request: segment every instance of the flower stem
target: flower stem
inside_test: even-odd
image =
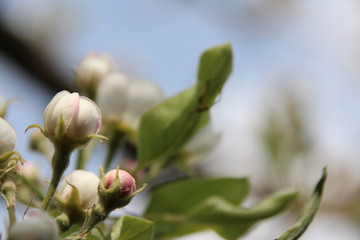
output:
[[[77,234],[76,232],[76,236],[81,238],[81,237],[85,236],[100,222],[106,219],[109,214],[111,211],[104,208],[103,204],[101,202],[97,204],[95,208],[91,210],[90,214],[84,223],[81,229]]]
[[[7,208],[9,219],[9,230],[12,226],[12,225],[16,223],[16,213],[15,209],[16,193],[16,186],[14,182],[12,181],[6,181],[1,187],[1,193],[5,199],[7,204]]]
[[[16,222],[16,215],[15,204],[11,204],[13,205],[7,206],[7,209],[9,217],[9,230]]]
[[[55,146],[55,151],[52,160],[52,166],[53,172],[51,180],[50,185],[41,205],[41,210],[46,211],[55,192],[61,178],[69,163],[70,156],[72,149],[66,146],[61,145],[59,146]]]

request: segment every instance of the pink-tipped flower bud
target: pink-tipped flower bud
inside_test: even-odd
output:
[[[0,155],[1,155],[14,150],[16,143],[16,134],[14,130],[7,121],[2,118],[0,118]]]
[[[55,222],[52,218],[41,212],[33,212],[28,215],[28,218],[15,224],[10,230],[8,240],[59,240],[59,231],[57,226]]]
[[[63,179],[60,184],[59,191],[58,191],[60,195],[66,202],[72,193],[74,186],[77,189],[80,202],[80,207],[83,209],[88,209],[93,207],[97,203],[99,198],[97,193],[97,189],[100,181],[99,177],[93,173],[83,170],[75,170],[65,177]]]
[[[145,186],[140,189],[136,189],[135,179],[127,172],[123,170],[115,169],[117,170],[110,170],[105,176],[101,169],[101,179],[98,188],[99,201],[95,208],[92,210],[90,215],[80,231],[81,234],[85,234],[91,230],[96,224],[105,219],[111,212],[117,208],[125,207],[131,200],[134,196],[144,189]]]
[[[105,189],[109,189],[113,187],[119,187],[119,197],[121,198],[125,198],[130,197],[132,193],[136,191],[136,187],[135,180],[129,173],[123,170],[110,170],[104,177],[104,187]],[[116,180],[119,179],[119,186]]]
[[[60,139],[64,140],[64,135],[69,140],[76,143],[87,143],[91,135],[97,134],[101,126],[101,112],[97,105],[91,100],[76,93],[70,93],[67,91],[62,91],[55,95],[44,111],[44,119],[45,131],[47,135],[52,141],[56,141]]]
[[[123,170],[111,170],[101,178],[99,186],[98,185],[99,204],[103,206],[109,214],[114,209],[126,206],[134,196],[139,192],[136,188],[135,179],[127,172]]]

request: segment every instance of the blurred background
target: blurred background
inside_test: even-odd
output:
[[[0,94],[3,99],[18,98],[9,108],[7,119],[16,130],[18,139],[17,149],[26,160],[33,160],[43,163],[39,156],[27,150],[29,134],[24,134],[24,128],[33,123],[42,124],[43,111],[54,94],[63,89],[74,90],[73,69],[85,55],[91,52],[104,52],[112,55],[118,64],[119,69],[131,78],[144,78],[159,83],[167,97],[195,83],[199,55],[207,48],[225,42],[231,42],[234,52],[234,70],[212,112],[213,126],[223,135],[219,145],[202,165],[207,175],[249,177],[252,187],[252,198],[257,197],[286,186],[298,186],[306,200],[320,175],[323,166],[328,166],[329,175],[322,206],[318,215],[302,239],[306,240],[317,239],[360,239],[359,223],[360,217],[359,201],[360,177],[360,2],[356,0],[257,0],[227,1],[205,0],[141,1],[0,0]],[[291,213],[260,223],[243,240],[272,239],[287,229],[295,218]],[[185,239],[220,239],[211,231],[190,236]],[[1,223],[6,219],[5,211],[0,211]],[[50,166],[43,164],[43,173],[50,171]]]

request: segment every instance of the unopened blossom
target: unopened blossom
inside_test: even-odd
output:
[[[141,117],[145,112],[158,103],[163,100],[164,96],[162,91],[159,86],[152,82],[145,80],[136,80],[132,81],[128,91],[127,104],[124,114],[123,119],[127,123],[134,128],[137,128],[140,122]]]
[[[84,58],[77,67],[74,72],[75,76],[75,80],[79,88],[86,93],[95,96],[96,94],[96,90],[100,81],[101,81],[104,76],[114,70],[114,63],[110,56],[106,54],[91,53],[84,57]]]
[[[53,219],[42,212],[37,211],[29,214],[26,219],[16,223],[10,230],[8,240],[59,240],[59,231],[57,225]]]
[[[124,74],[117,72],[113,72],[104,77],[98,89],[97,96],[97,103],[101,109],[102,113],[106,118],[110,119],[119,120],[121,119],[125,110],[127,103],[127,98],[130,82],[128,78]]]
[[[70,93],[67,91],[62,91],[56,94],[46,108],[44,114],[44,120],[45,130],[50,139],[54,140],[63,137],[64,134],[72,141],[83,141],[87,139],[93,134],[97,134],[101,126],[101,113],[99,108],[93,101],[88,98],[81,96],[77,93]],[[59,132],[59,127],[62,120],[63,122],[63,132]]]
[[[80,207],[83,209],[88,209],[94,206],[98,201],[98,196],[97,191],[98,185],[100,180],[98,176],[91,172],[83,170],[75,170],[65,177],[63,179],[60,184],[59,191],[60,196],[66,201],[70,195],[73,190],[73,186],[77,188],[80,200]]]
[[[11,151],[14,150],[16,143],[16,134],[14,130],[8,122],[2,118],[0,118],[0,155]]]
[[[114,170],[116,169],[109,171],[103,178],[103,188],[108,189],[113,188],[111,189],[117,188],[119,198],[126,198],[132,195],[132,193],[136,191],[136,187],[135,180],[129,173],[123,170]]]
[[[153,106],[161,101],[164,97],[161,89],[155,84],[146,80],[128,80],[122,73],[112,73],[103,79],[103,81],[99,84],[99,88],[97,96],[97,102],[102,110],[104,118],[111,119],[116,119],[135,130],[138,126],[142,115]]]
[[[101,171],[101,178],[98,187],[99,202],[96,205],[92,210],[86,221],[83,225],[80,231],[79,236],[83,235],[87,233],[98,223],[106,219],[107,216],[114,210],[118,208],[125,207],[131,200],[134,196],[144,189],[144,187],[138,190],[136,188],[135,180],[130,174],[123,170],[115,169],[110,171],[105,175]]]

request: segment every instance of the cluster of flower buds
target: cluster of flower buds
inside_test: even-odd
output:
[[[52,165],[53,173],[49,188],[42,205],[42,210],[46,210],[49,205],[61,178],[69,163],[71,153],[74,149],[83,147],[93,138],[102,136],[96,135],[100,129],[102,121],[101,113],[99,108],[93,101],[88,98],[81,96],[77,93],[70,93],[67,91],[62,91],[55,95],[46,108],[44,112],[44,130],[41,126],[34,124],[29,126],[27,129],[34,127],[39,128],[44,135],[53,143],[55,150],[51,163]]]
[[[104,54],[90,54],[83,59],[75,71],[76,80],[81,89],[91,89],[92,93],[89,97],[96,100],[102,112],[104,119],[109,120],[114,120],[120,122],[124,125],[133,129],[137,129],[141,116],[150,108],[161,101],[163,98],[163,94],[160,88],[155,84],[146,80],[131,80],[126,76],[115,69],[114,64],[110,57]],[[84,91],[87,93],[90,91]]]
[[[86,194],[88,198],[94,200],[98,197],[98,200],[96,204],[91,210],[85,221],[79,234],[80,236],[89,232],[95,225],[101,221],[105,220],[108,215],[115,209],[125,207],[131,200],[135,195],[142,191],[144,187],[139,189],[136,188],[136,183],[134,178],[127,172],[123,170],[118,169],[114,169],[105,174],[101,170],[101,176],[99,184],[97,186],[97,194],[92,198]],[[78,190],[80,199],[83,198],[79,188]]]
[[[140,80],[130,79],[122,73],[116,70],[113,63],[107,55],[99,54],[92,54],[85,57],[76,69],[75,74],[77,82],[81,82],[83,89],[91,89],[91,95],[86,91],[88,97],[92,98],[98,105],[101,110],[104,121],[104,127],[101,132],[108,137],[108,145],[109,149],[104,166],[105,169],[109,169],[115,154],[121,144],[126,156],[129,152],[129,146],[135,146],[137,141],[137,133],[141,118],[145,112],[158,103],[163,100],[164,96],[159,86],[152,82],[145,80]]]

